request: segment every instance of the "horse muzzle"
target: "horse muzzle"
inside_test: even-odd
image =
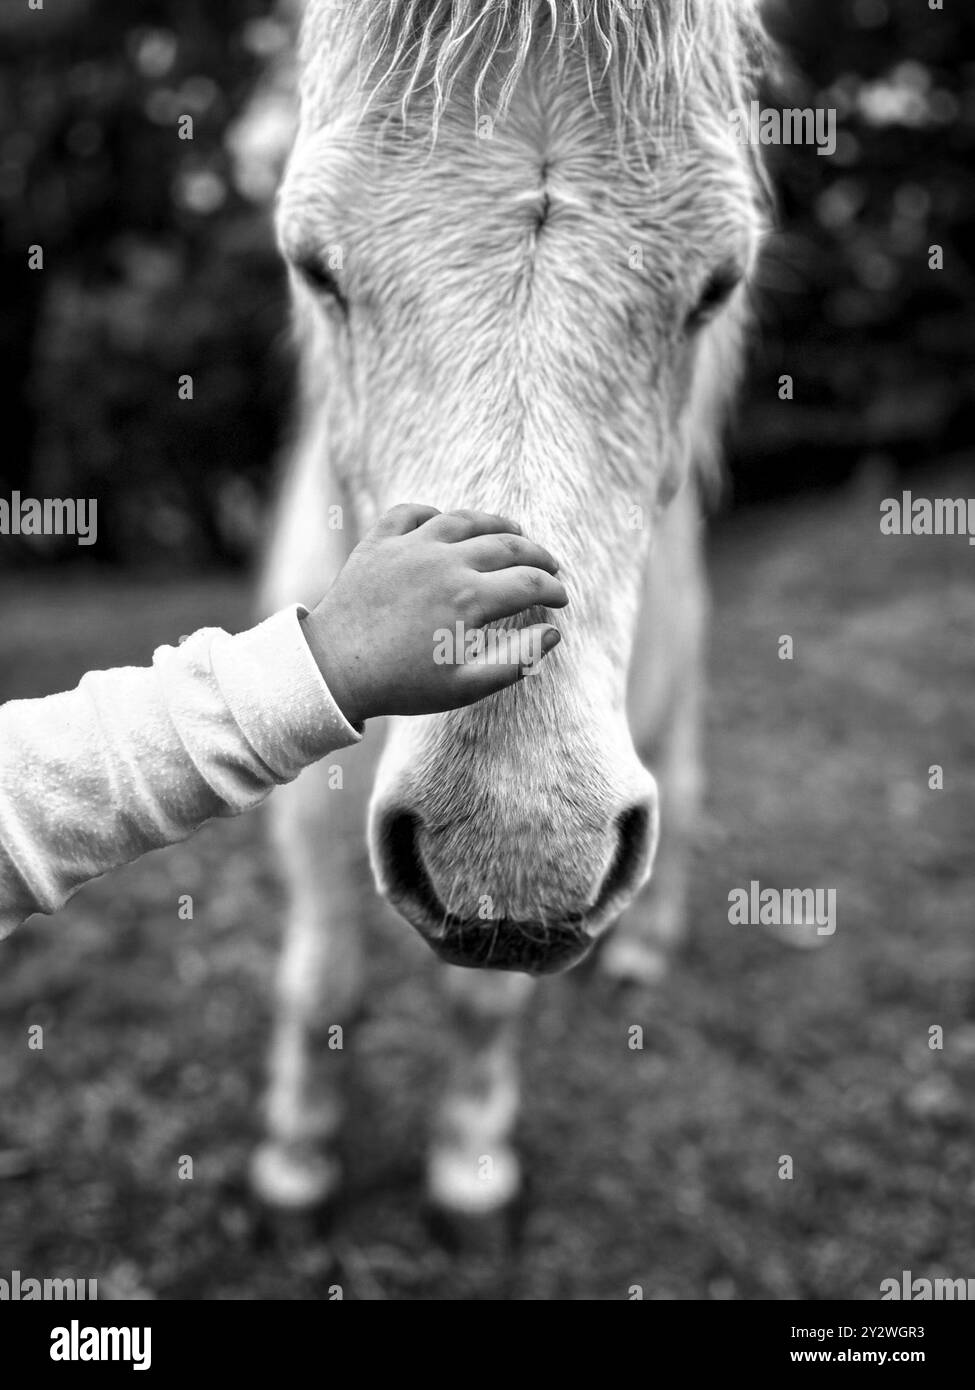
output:
[[[438,891],[436,879],[450,876],[431,871],[430,836],[418,814],[405,808],[378,809],[374,814],[371,839],[374,871],[380,891],[397,911],[414,926],[439,958],[452,965],[541,975],[564,971],[581,961],[649,876],[656,839],[656,794],[620,812],[607,832],[611,848],[610,862],[590,902],[567,903],[562,892],[530,913],[493,914],[492,903],[506,898],[487,889],[473,897],[469,890],[458,892],[456,875],[449,896]],[[516,879],[521,885],[532,881],[532,845],[513,846],[511,855],[519,861]],[[578,886],[578,863],[573,863],[574,879]]]

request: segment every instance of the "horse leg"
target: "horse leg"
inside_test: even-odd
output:
[[[444,1093],[434,1121],[433,1140],[428,1163],[428,1190],[432,1203],[441,1212],[458,1217],[486,1217],[506,1210],[517,1196],[521,1186],[520,1166],[511,1138],[519,1107],[520,1091],[517,1052],[520,1019],[535,982],[525,975],[447,967],[446,986],[451,1015],[450,1066]]]
[[[602,968],[614,978],[649,985],[665,976],[671,956],[686,934],[688,869],[702,791],[702,743],[706,648],[709,603],[700,521],[693,492],[689,488],[676,499],[664,517],[649,568],[647,591],[636,641],[630,687],[631,725],[639,753],[656,777],[660,793],[661,834],[651,879],[621,918],[602,952]]]
[[[343,1085],[349,1030],[358,1009],[362,979],[360,921],[364,885],[369,882],[364,833],[366,790],[372,782],[365,745],[333,754],[273,795],[272,802],[274,836],[284,873],[289,901],[284,946],[279,967],[266,1120],[267,1136],[254,1155],[251,1178],[258,1194],[269,1206],[299,1210],[321,1206],[334,1194],[341,1176],[333,1148],[343,1115]],[[336,785],[340,767],[343,787]]]

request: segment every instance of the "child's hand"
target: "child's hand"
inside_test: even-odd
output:
[[[539,659],[560,640],[558,631],[546,624],[498,635],[502,650],[464,663],[464,646],[454,652],[454,662],[444,660],[444,643],[434,635],[447,631],[453,641],[458,622],[468,633],[533,606],[564,607],[569,599],[556,574],[559,565],[545,549],[523,537],[517,524],[491,514],[463,511],[441,513],[429,506],[402,504],[387,512],[354,550],[320,605],[302,621],[308,642],[332,694],[347,719],[354,725],[376,715],[433,713],[470,704],[518,680],[524,672],[523,660]]]

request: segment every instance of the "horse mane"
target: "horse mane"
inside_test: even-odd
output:
[[[608,89],[611,108],[621,126],[645,131],[651,119],[679,118],[681,98],[692,86],[723,112],[746,107],[770,54],[755,0],[543,0],[338,0],[311,0],[305,28],[305,60],[336,45],[359,62],[362,82],[371,102],[379,98],[400,109],[404,120],[419,95],[428,93],[424,114],[435,130],[460,76],[472,79],[475,111],[482,111],[486,84],[493,77],[493,115],[503,117],[534,43],[541,42],[560,67],[571,52],[583,56],[591,100],[599,89]]]

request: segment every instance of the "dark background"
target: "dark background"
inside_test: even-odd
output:
[[[659,990],[621,992],[594,970],[546,980],[524,1024],[524,1104],[516,1135],[531,1185],[517,1224],[455,1251],[425,1218],[422,1170],[430,1116],[451,1048],[437,966],[417,935],[377,903],[367,928],[369,984],[350,1050],[352,1097],[343,1154],[348,1183],[330,1240],[307,1228],[271,1238],[246,1189],[247,1162],[258,1136],[283,901],[260,814],[222,823],[86,888],[54,919],[35,918],[0,947],[0,1276],[97,1278],[100,1298],[322,1297],[337,1278],[351,1300],[623,1299],[639,1283],[647,1299],[877,1299],[882,1279],[975,1277],[975,967],[972,846],[975,833],[975,551],[963,537],[881,536],[878,503],[902,480],[933,497],[971,495],[973,24],[960,0],[935,13],[920,0],[797,0],[772,16],[795,61],[778,100],[838,105],[843,144],[830,160],[804,148],[773,151],[782,223],[762,268],[752,366],[734,438],[731,501],[710,542],[715,612],[708,714],[708,796],[692,858],[690,937]],[[282,37],[258,3],[50,0],[42,17],[0,0],[0,195],[4,248],[0,350],[5,388],[0,493],[99,497],[99,544],[89,550],[4,540],[0,603],[0,700],[70,688],[86,670],[149,660],[155,646],[204,625],[244,628],[254,617],[250,568],[291,389],[283,285],[262,207],[241,195],[226,139]],[[838,931],[814,942],[727,923],[728,892],[757,878],[763,885],[836,888]],[[197,115],[194,144],[173,138],[175,113]],[[194,406],[177,402],[176,377],[195,374]],[[27,244],[46,248],[45,273],[25,271]],[[779,373],[796,377],[796,401],[778,402]],[[944,245],[946,270],[927,270],[930,243]],[[795,661],[777,659],[780,633],[795,639]],[[194,921],[178,919],[179,895],[194,896]],[[626,1045],[634,1023],[646,1031],[642,1052]],[[794,1158],[794,1179],[779,1180],[780,1155]],[[193,1181],[178,1179],[181,1155],[194,1158]],[[25,1046],[34,1026],[44,1027],[44,1051]],[[929,788],[930,765],[943,767],[944,790]]]
[[[6,393],[0,495],[98,497],[99,541],[84,562],[197,566],[239,562],[251,556],[288,409],[291,377],[283,274],[275,255],[265,208],[242,194],[226,137],[265,67],[287,41],[266,0],[139,0],[56,0],[40,15],[8,2],[0,13],[0,303],[0,368]],[[975,196],[970,175],[975,137],[975,16],[956,2],[933,14],[921,0],[799,0],[771,5],[770,25],[792,59],[771,96],[786,105],[835,105],[841,137],[836,156],[823,159],[810,147],[771,149],[783,231],[771,242],[758,285],[752,367],[731,449],[732,496],[740,502],[841,482],[865,460],[917,470],[967,444],[972,436],[975,322],[969,310],[975,285]],[[3,558],[40,563],[75,549],[74,541],[6,541]],[[782,410],[776,388],[782,371],[796,379],[796,400]],[[178,401],[175,381],[185,371],[196,378],[192,407]],[[195,118],[194,142],[175,139],[175,120],[183,112]],[[46,271],[28,271],[26,247],[43,243]],[[928,245],[944,246],[945,270],[928,270]]]

